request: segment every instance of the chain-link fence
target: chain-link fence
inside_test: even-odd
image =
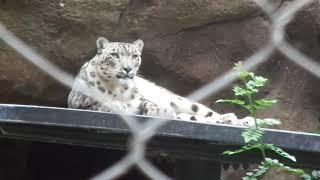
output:
[[[243,60],[243,69],[248,70],[258,66],[262,63],[268,60],[271,55],[277,50],[284,54],[286,56],[292,61],[318,77],[320,77],[320,64],[311,59],[290,45],[285,39],[285,27],[294,17],[295,13],[306,5],[312,2],[312,0],[296,0],[289,3],[285,6],[279,9],[275,7],[267,1],[263,0],[255,0],[269,18],[271,22],[270,31],[270,39],[261,49],[245,60]],[[132,138],[129,144],[129,152],[124,158],[109,168],[92,178],[95,180],[113,179],[125,173],[133,166],[137,166],[144,174],[153,179],[171,179],[159,170],[146,159],[145,154],[146,145],[149,139],[153,137],[157,133],[157,129],[159,128],[167,122],[167,120],[151,121],[146,124],[140,124],[134,119],[123,118],[132,132]],[[5,25],[0,23],[0,38],[27,59],[39,68],[47,73],[55,79],[66,86],[71,87],[75,78],[53,64],[48,60],[37,53],[19,39],[5,27]],[[193,100],[199,101],[217,92],[237,79],[238,73],[232,69],[194,92],[187,97]],[[94,98],[98,99],[97,92],[82,92]]]

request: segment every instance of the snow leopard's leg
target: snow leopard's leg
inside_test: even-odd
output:
[[[103,102],[100,108],[99,107],[99,111],[105,112],[120,113],[128,113],[128,108],[126,104],[119,101],[114,100],[112,101],[103,101]]]
[[[254,119],[251,117],[246,117],[242,119],[238,119],[233,113],[224,114],[220,115],[220,119],[219,119],[216,121],[203,117],[204,116],[193,115],[185,113],[179,113],[177,116],[178,120],[179,119],[190,121],[190,120],[193,121],[205,123],[210,123],[210,124],[214,123],[225,124],[235,125],[244,126],[254,126]]]
[[[174,109],[177,114],[181,114],[182,113],[191,115],[189,119],[191,120],[192,116],[198,116],[211,120],[211,122],[217,122],[220,118],[222,116],[209,108],[199,103],[193,102],[185,98],[184,98],[177,96],[170,102],[170,106]],[[184,117],[186,116],[184,115],[183,115]]]
[[[161,107],[152,102],[151,102],[147,100],[143,100],[141,104],[141,113],[142,115],[155,116],[166,118],[177,118],[177,116],[175,112],[172,108],[165,107]]]
[[[232,113],[231,113],[220,115],[220,117],[215,119],[211,119],[203,116],[196,115],[185,113],[179,113],[177,116],[178,119],[195,121],[205,123],[212,123],[227,124],[231,124],[236,125],[238,124],[238,120],[236,116]]]
[[[68,98],[68,106],[69,108],[80,109],[92,110],[105,112],[122,113],[127,112],[127,107],[125,104],[118,101],[103,101],[102,103],[97,101],[92,98],[85,95],[77,91],[71,91]]]
[[[101,105],[101,103],[97,101],[92,98],[85,95],[77,91],[72,90],[69,95],[68,98],[68,106],[69,108],[80,109],[94,110],[98,111],[100,109]]]
[[[209,108],[203,105],[178,96],[176,96],[173,101],[170,102],[171,107],[176,110],[177,116],[178,118],[186,120],[196,121],[208,123],[213,123],[228,124],[246,126],[250,126],[254,125],[254,119],[250,117],[246,117],[242,119],[238,119],[235,114],[232,113],[222,114],[221,115],[215,112]]]

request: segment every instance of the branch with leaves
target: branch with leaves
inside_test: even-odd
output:
[[[263,143],[263,137],[265,133],[264,128],[272,126],[281,124],[280,120],[268,118],[264,119],[256,119],[256,112],[259,110],[263,110],[272,107],[278,101],[271,99],[256,99],[257,96],[260,90],[267,84],[268,80],[264,77],[255,75],[255,73],[242,70],[241,63],[235,63],[235,69],[239,71],[239,75],[241,82],[241,84],[233,86],[233,90],[236,97],[235,99],[221,99],[215,102],[222,102],[234,104],[239,106],[249,111],[251,116],[254,118],[255,123],[254,127],[247,128],[242,132],[241,136],[243,137],[245,144],[243,147],[238,150],[234,151],[226,151],[222,154],[227,155],[233,155],[238,154],[256,149],[260,150],[263,159],[261,163],[257,168],[250,172],[246,173],[246,176],[242,178],[245,180],[255,180],[263,175],[271,168],[279,168],[291,173],[298,175],[302,177],[307,180],[315,179],[317,170],[311,175],[306,174],[302,169],[296,169],[286,166],[278,161],[277,159],[272,159],[267,157],[266,154],[267,151],[272,151],[279,155],[292,161],[296,162],[296,158],[275,145]]]

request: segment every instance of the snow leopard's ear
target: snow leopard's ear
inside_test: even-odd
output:
[[[108,45],[106,44],[110,43],[107,39],[103,37],[99,37],[96,42],[97,47],[97,51],[99,55],[102,51],[102,49],[103,49]]]
[[[142,51],[144,44],[142,40],[138,39],[139,40],[134,41],[132,44],[136,46],[139,51],[142,52]]]

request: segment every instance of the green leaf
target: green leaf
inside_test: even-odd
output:
[[[251,92],[244,89],[236,85],[236,86],[233,87],[233,90],[236,96],[244,96],[250,94]]]
[[[308,174],[304,174],[300,176],[305,180],[312,180],[312,177]]]
[[[255,82],[255,86],[258,87],[263,87],[267,82],[269,80],[261,76],[254,76],[253,78]]]
[[[223,154],[226,155],[231,155],[238,154],[243,152],[252,150],[253,149],[260,149],[261,144],[257,144],[253,145],[246,145],[242,147],[241,148],[241,149],[234,151],[224,151]]]
[[[258,93],[258,88],[257,90],[255,81],[250,80],[246,83],[246,87],[252,92],[250,93]]]
[[[271,168],[271,167],[274,168],[279,168],[284,170],[292,174],[300,175],[301,176],[305,174],[305,172],[301,169],[297,169],[286,166],[283,166],[285,165],[281,163],[276,159],[274,159],[266,158],[264,162],[262,164]]]
[[[281,124],[281,121],[276,119],[268,118],[264,119],[256,119],[257,125],[260,127],[266,127],[270,126],[277,125]]]
[[[254,104],[257,109],[264,109],[268,108],[272,106],[276,103],[277,103],[277,100],[259,99],[261,100],[258,100],[254,101]]]
[[[243,77],[249,77],[254,78],[255,77],[255,73],[246,71],[246,72],[243,73]]]
[[[247,172],[246,175],[248,176],[252,176],[253,174],[253,172]]]
[[[243,180],[252,180],[248,177],[246,176],[241,179]]]
[[[227,103],[235,104],[241,106],[246,109],[250,111],[251,111],[250,106],[245,104],[247,103],[246,102],[242,100],[236,99],[231,100],[227,99],[223,100],[225,99],[219,99],[221,100],[217,100],[216,103],[226,102]]]
[[[315,170],[313,171],[312,172],[312,176],[315,178],[319,178],[320,180],[320,170]]]
[[[317,129],[310,132],[311,133],[320,134],[320,129]]]
[[[266,83],[267,81],[268,80],[260,76],[256,76],[253,74],[254,75],[250,76],[252,80],[247,81],[245,84],[246,88],[252,93],[250,94],[257,93],[258,93],[259,89],[257,88],[263,87]],[[245,80],[244,77],[243,80]]]
[[[264,160],[263,164],[269,167],[282,167],[285,166],[281,163],[279,163],[279,161],[277,159],[265,158],[265,162]]]
[[[284,169],[290,173],[292,174],[301,175],[305,174],[304,170],[300,169],[297,169],[286,166],[284,166]]]
[[[253,72],[243,71],[241,72],[240,73],[240,78],[242,79],[246,79],[247,77],[251,77],[251,78],[255,76]]]
[[[281,156],[291,160],[295,162],[296,162],[296,158],[293,156],[289,154],[280,148],[275,146],[272,144],[264,144],[266,148],[271,150],[275,152]]]
[[[260,166],[258,166],[258,168],[253,170],[250,172],[246,173],[246,176],[241,179],[245,180],[251,180],[256,179],[260,177],[264,174],[266,173],[269,168],[270,167],[266,166],[266,164],[262,162]]]
[[[222,102],[226,102],[235,104],[242,105],[246,104],[246,102],[241,100],[236,99],[232,100],[224,99],[226,100],[222,99],[220,99],[215,102],[219,103]]]
[[[241,135],[244,139],[245,143],[253,142],[253,141],[257,142],[258,141],[262,138],[264,131],[261,129],[257,129],[253,127],[245,129],[245,131],[243,131]]]
[[[244,71],[246,70],[242,69],[242,62],[240,61],[234,64],[234,69],[240,72],[240,78],[245,78],[249,76],[253,77],[254,75],[254,73],[252,72]]]

